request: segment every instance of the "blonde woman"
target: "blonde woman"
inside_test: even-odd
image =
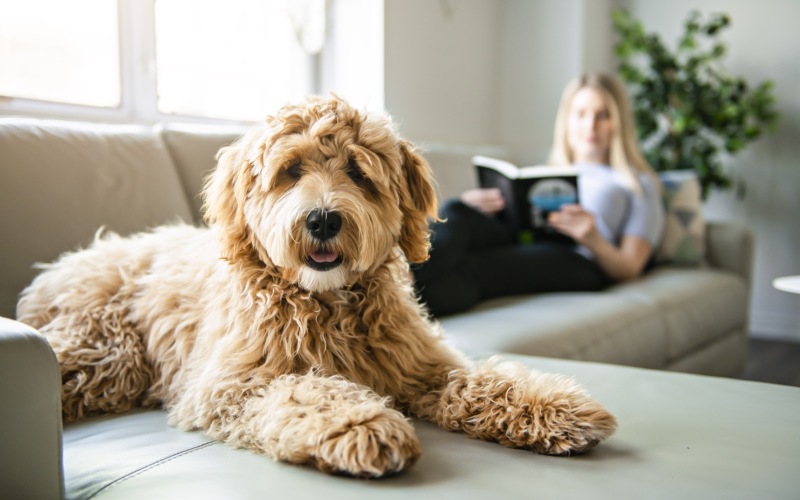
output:
[[[445,315],[468,309],[480,301],[499,296],[557,291],[579,291],[598,290],[612,283],[632,279],[641,275],[661,238],[664,221],[658,178],[641,154],[636,141],[628,98],[623,86],[612,75],[586,74],[572,81],[564,90],[556,120],[549,164],[574,166],[579,172],[580,205],[566,205],[549,217],[551,227],[577,241],[578,247],[554,243],[516,244],[508,228],[494,217],[506,204],[499,190],[481,189],[466,191],[460,198],[444,203],[442,215],[447,221],[433,226],[431,259],[413,269],[418,291],[434,315]]]

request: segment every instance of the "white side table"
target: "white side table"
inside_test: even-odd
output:
[[[787,276],[781,277],[774,279],[772,284],[776,289],[787,292],[800,294],[800,275],[796,275],[794,276]]]

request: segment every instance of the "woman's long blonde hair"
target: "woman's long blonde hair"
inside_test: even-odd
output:
[[[548,162],[554,165],[570,165],[574,163],[574,154],[569,145],[567,134],[567,122],[573,98],[578,91],[584,88],[590,88],[597,91],[602,97],[611,117],[614,128],[614,133],[610,143],[609,160],[610,167],[621,173],[629,180],[631,188],[637,193],[641,192],[638,173],[643,173],[653,178],[655,185],[660,187],[658,176],[643,156],[638,145],[628,96],[624,87],[619,80],[611,75],[600,73],[587,73],[571,81],[563,91],[554,129],[554,138]]]

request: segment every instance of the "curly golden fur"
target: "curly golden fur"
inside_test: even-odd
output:
[[[218,165],[204,186],[206,229],[176,224],[125,238],[111,234],[98,236],[89,248],[62,256],[43,271],[21,295],[17,317],[46,334],[61,363],[64,418],[69,421],[100,412],[122,412],[137,406],[165,406],[173,424],[185,429],[201,429],[215,438],[289,462],[313,464],[321,470],[373,478],[403,470],[416,462],[421,450],[408,415],[431,420],[446,429],[546,454],[568,454],[587,450],[615,431],[616,419],[567,378],[527,371],[522,365],[494,360],[475,366],[447,346],[415,298],[406,263],[425,261],[429,248],[428,220],[437,216],[431,169],[410,143],[400,138],[388,119],[360,112],[334,96],[287,106],[218,155]]]

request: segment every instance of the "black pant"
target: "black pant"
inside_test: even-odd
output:
[[[432,247],[429,262],[412,267],[418,292],[434,316],[441,316],[466,310],[483,300],[501,296],[563,291],[592,291],[601,289],[611,282],[596,262],[576,252],[572,246],[556,243],[517,244],[508,228],[503,223],[456,200],[450,200],[443,206],[440,215],[447,221],[432,225]]]

